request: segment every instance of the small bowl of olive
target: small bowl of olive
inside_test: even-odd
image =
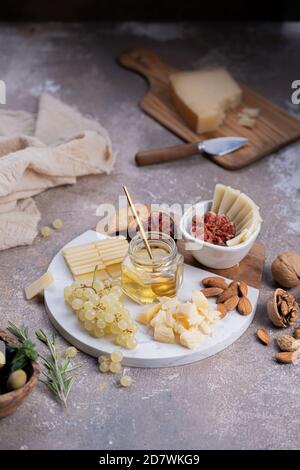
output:
[[[39,365],[33,361],[28,361],[25,367],[12,371],[12,363],[17,351],[13,346],[19,344],[14,337],[10,335],[7,331],[0,328],[0,418],[7,416],[15,411],[27,397],[31,392],[37,383],[40,372]]]

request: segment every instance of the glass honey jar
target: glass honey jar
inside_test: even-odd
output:
[[[160,296],[174,297],[178,291],[183,281],[183,256],[178,253],[176,243],[171,237],[164,233],[156,232],[146,232],[146,236],[154,259],[150,258],[140,233],[137,234],[130,242],[127,256],[122,263],[121,281],[123,290],[127,295],[139,304],[153,303]]]

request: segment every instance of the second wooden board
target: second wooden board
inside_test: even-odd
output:
[[[209,157],[216,163],[229,170],[235,170],[246,166],[256,161],[286,145],[300,138],[300,121],[252,90],[243,84],[240,84],[243,92],[243,102],[238,108],[227,113],[225,121],[218,131],[199,135],[190,129],[175,109],[171,100],[169,89],[169,75],[179,70],[163,63],[153,51],[146,49],[140,48],[124,52],[120,57],[120,63],[124,66],[140,73],[148,79],[151,88],[140,103],[142,109],[170,130],[187,142],[196,142],[202,139],[235,135],[242,136],[249,139],[249,145],[231,154],[220,157]],[[254,129],[248,129],[238,124],[238,115],[242,107],[250,107],[259,108],[261,112]]]

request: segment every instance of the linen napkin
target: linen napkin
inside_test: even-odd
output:
[[[37,234],[37,226],[41,216],[39,211],[32,197],[48,188],[60,185],[76,183],[76,177],[90,174],[111,173],[115,160],[109,135],[99,122],[90,118],[83,116],[80,112],[48,94],[44,94],[40,97],[38,115],[31,114],[21,111],[0,111],[0,250],[19,245],[31,244]]]

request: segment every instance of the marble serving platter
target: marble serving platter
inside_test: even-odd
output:
[[[76,316],[65,302],[63,294],[64,288],[72,283],[72,276],[64,260],[61,249],[56,255],[51,262],[48,269],[54,276],[54,283],[46,289],[44,294],[46,310],[53,325],[66,340],[80,350],[92,356],[97,357],[101,354],[109,353],[117,349],[121,350],[124,356],[123,365],[137,367],[168,367],[192,363],[209,357],[224,349],[236,341],[250,325],[254,316],[258,300],[259,290],[251,287],[249,289],[249,297],[253,306],[253,311],[250,316],[243,317],[234,310],[221,321],[211,336],[207,336],[198,348],[190,350],[179,345],[159,343],[153,340],[151,331],[145,326],[139,324],[139,330],[137,334],[138,346],[133,350],[129,350],[116,346],[110,338],[92,338],[82,327]],[[184,269],[184,280],[178,296],[181,300],[190,300],[192,291],[201,288],[201,279],[210,275],[210,272],[185,264]],[[105,235],[89,230],[73,240],[62,249],[105,238]],[[126,297],[125,304],[134,318],[146,307],[137,304],[130,299]],[[211,299],[213,305],[215,300]]]

